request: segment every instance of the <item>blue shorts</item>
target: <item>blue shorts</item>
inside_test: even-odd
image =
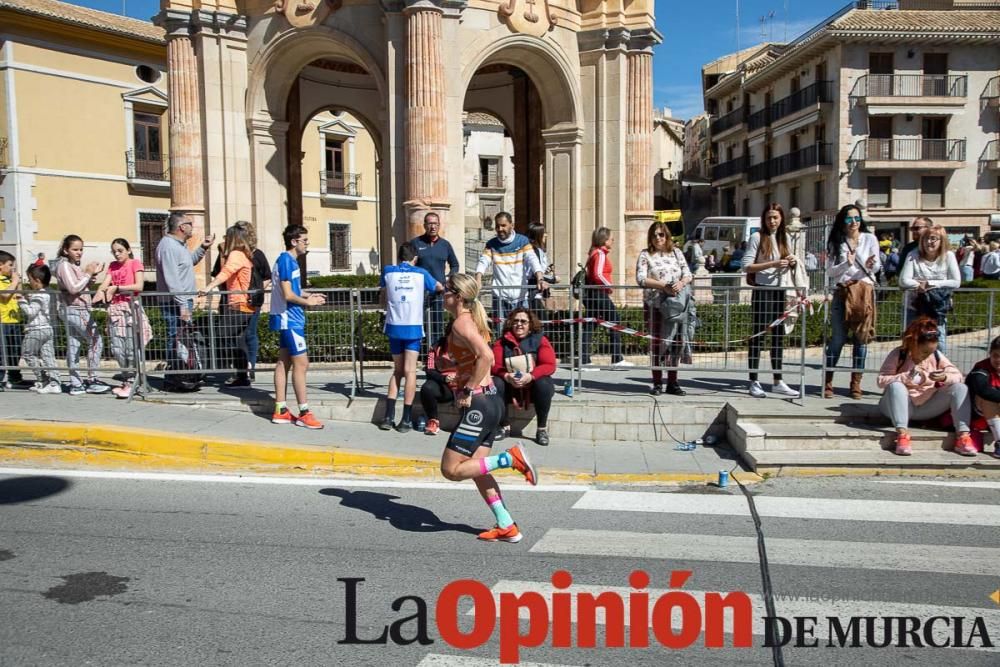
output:
[[[389,337],[389,341],[390,351],[392,355],[402,354],[405,350],[419,352],[421,348],[422,338],[412,339],[402,339]]]
[[[304,330],[298,328],[280,329],[279,336],[279,348],[288,350],[290,356],[296,356],[308,353],[307,349]]]

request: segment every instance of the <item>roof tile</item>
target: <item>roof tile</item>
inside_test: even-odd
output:
[[[165,43],[165,31],[149,22],[53,0],[0,0],[0,9],[7,9],[20,13],[47,18],[149,42]]]

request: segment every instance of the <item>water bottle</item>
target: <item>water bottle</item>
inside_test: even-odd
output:
[[[419,432],[424,432],[425,430],[427,421],[426,416],[422,415],[416,420],[415,430]]]
[[[674,449],[677,451],[693,451],[697,446],[695,442],[687,442],[683,443],[680,443],[676,445]]]
[[[522,372],[519,370],[517,370],[514,375],[514,377],[516,380],[520,380],[522,377]]]
[[[574,393],[573,385],[571,381],[567,381],[563,388],[564,395],[568,397],[573,397]]]

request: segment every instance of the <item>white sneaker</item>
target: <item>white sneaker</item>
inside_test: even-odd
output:
[[[579,369],[580,372],[595,372],[601,370],[595,363],[591,362],[581,366]]]
[[[38,394],[62,394],[63,392],[62,387],[57,381],[53,381],[38,390]]]
[[[765,398],[766,394],[762,387],[758,381],[754,381],[750,383],[749,392],[750,395],[755,398]]]
[[[43,386],[41,382],[36,382],[28,389],[31,391],[37,393],[43,388]]]
[[[630,368],[635,366],[634,363],[624,359],[619,361],[612,364],[612,367],[617,368]]]
[[[772,384],[772,392],[778,394],[791,397],[799,397],[799,392],[790,388],[783,381],[779,381]]]

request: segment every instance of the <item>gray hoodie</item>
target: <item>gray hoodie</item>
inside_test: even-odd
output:
[[[46,290],[28,293],[27,301],[19,301],[19,308],[25,317],[24,332],[35,330],[44,330],[52,328],[51,294]]]

